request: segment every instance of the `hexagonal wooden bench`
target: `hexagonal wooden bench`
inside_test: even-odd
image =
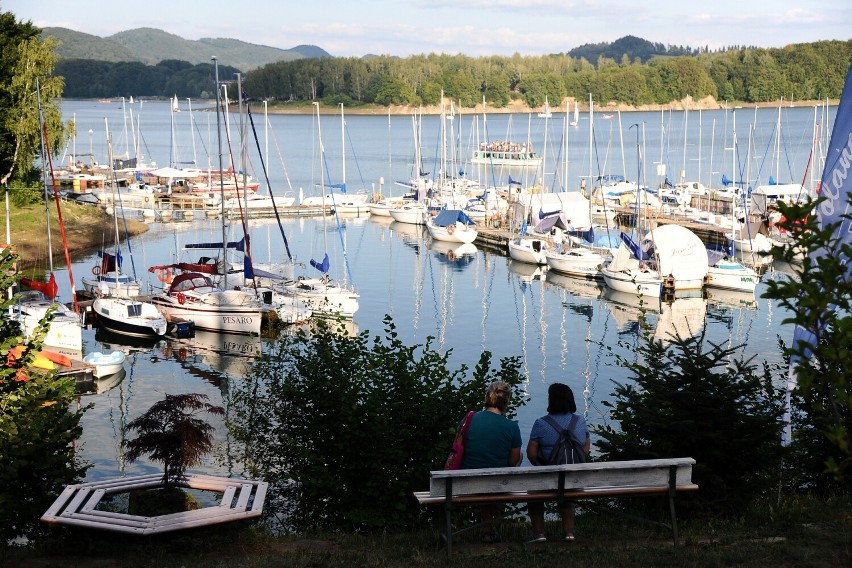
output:
[[[72,525],[142,535],[154,534],[257,517],[261,515],[268,486],[267,482],[194,474],[187,475],[177,486],[181,487],[219,492],[223,495],[218,505],[195,510],[150,517],[96,510],[97,505],[105,496],[137,490],[154,488],[163,486],[161,474],[119,478],[97,482],[68,485],[40,519],[47,523]]]

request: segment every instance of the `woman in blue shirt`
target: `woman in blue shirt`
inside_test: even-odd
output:
[[[550,456],[559,439],[559,434],[543,417],[537,419],[532,428],[527,449],[527,456],[532,465],[545,465],[539,463],[543,457]],[[569,386],[561,383],[553,383],[548,390],[548,415],[564,429],[568,427],[577,410],[573,392]],[[544,542],[546,538],[544,532],[544,502],[532,502],[527,505],[531,521],[533,534],[528,542],[533,543]],[[574,506],[569,504],[559,508],[564,532],[564,541],[574,541]],[[577,440],[583,441],[583,451],[588,456],[590,449],[590,436],[584,416],[576,415],[577,419],[572,430]]]

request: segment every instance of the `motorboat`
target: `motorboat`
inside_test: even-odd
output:
[[[92,308],[98,319],[99,326],[118,334],[139,337],[160,337],[166,334],[167,328],[167,320],[154,304],[130,298],[112,297],[98,297],[93,301]]]

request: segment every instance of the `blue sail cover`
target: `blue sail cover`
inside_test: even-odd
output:
[[[549,232],[554,226],[564,230],[568,230],[567,221],[564,214],[560,213],[558,214],[549,216],[544,218],[535,225],[534,232],[541,234]]]
[[[327,273],[330,267],[330,260],[328,254],[326,253],[322,262],[318,262],[312,258],[310,261],[310,265],[318,270],[324,274]]]
[[[508,180],[508,184],[511,185],[518,185],[518,186],[522,185],[522,182],[515,180],[509,174]]]
[[[457,209],[442,209],[433,220],[433,224],[437,226],[446,227],[455,223],[458,222],[468,225],[473,225],[475,224],[471,218],[462,211]]]
[[[631,251],[634,258],[638,260],[646,260],[652,257],[652,255],[649,251],[645,251],[642,247],[634,242],[630,236],[623,232],[621,234],[621,239],[627,246]]]
[[[189,249],[202,249],[215,250],[224,248],[222,242],[196,243],[186,244],[184,248]],[[245,252],[246,239],[244,238],[239,241],[231,241],[226,243],[226,248],[232,248],[241,252]]]
[[[849,219],[843,218],[848,212],[847,202],[852,191],[852,65],[850,65],[836,115],[819,189],[821,196],[826,198],[816,210],[816,222],[821,227],[838,224],[836,232],[840,240],[839,245],[849,244],[852,240],[852,224]],[[807,354],[811,351],[807,347],[817,344],[816,333],[822,330],[808,330],[796,325],[793,338],[794,349],[798,345],[804,346]],[[818,260],[830,252],[822,248],[811,253],[814,266],[818,266]],[[850,277],[852,262],[846,259],[846,279]],[[791,357],[791,365],[795,361]]]
[[[103,250],[99,250],[98,255],[102,260],[100,270],[101,274],[105,274],[106,272],[117,271],[122,267],[122,257],[119,250],[115,256]]]

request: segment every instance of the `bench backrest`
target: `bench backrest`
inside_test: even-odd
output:
[[[446,496],[447,481],[452,480],[452,495],[468,495],[536,491],[555,491],[559,489],[560,472],[565,472],[564,489],[592,489],[596,488],[665,486],[669,484],[671,467],[676,469],[676,486],[692,485],[691,474],[695,460],[691,458],[660,459],[600,462],[534,467],[511,467],[441,471],[432,471],[430,477],[430,497]]]

